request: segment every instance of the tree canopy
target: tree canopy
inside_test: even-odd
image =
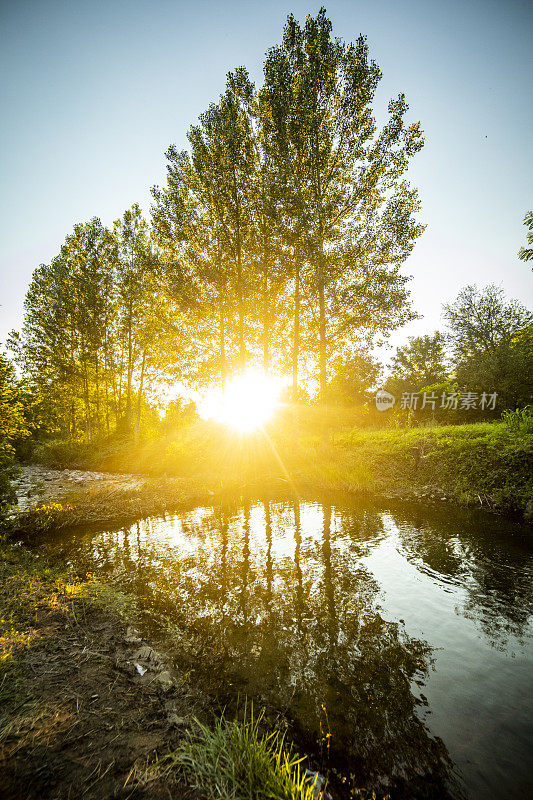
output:
[[[524,225],[528,228],[527,238],[527,242],[530,247],[521,247],[518,253],[519,258],[524,261],[529,261],[533,260],[533,210],[526,213],[524,220]]]
[[[323,400],[352,373],[376,374],[368,355],[371,344],[413,317],[401,267],[424,228],[415,218],[419,208],[417,193],[404,179],[410,160],[424,146],[420,122],[406,122],[408,107],[403,93],[390,101],[386,122],[379,130],[372,104],[381,75],[363,36],[348,44],[333,36],[324,8],[301,24],[290,14],[280,43],[266,53],[263,84],[256,88],[244,66],[228,73],[224,91],[188,130],[189,150],[168,147],[166,184],[152,189],[151,219],[145,219],[136,203],[108,230],[97,217],[74,226],[54,260],[37,268],[26,297],[22,334],[11,337],[19,363],[35,389],[48,399],[51,417],[63,435],[91,437],[116,430],[140,432],[143,403],[160,393],[162,383],[179,381],[193,390],[226,383],[228,378],[252,366],[276,375],[292,373],[292,398],[298,399],[306,382],[315,380]]]
[[[412,391],[444,381],[448,375],[443,337],[441,333],[437,331],[432,335],[428,335],[417,337],[409,337],[408,344],[404,346],[398,347],[390,365],[392,375],[388,382],[393,392]]]
[[[448,326],[447,340],[451,348],[455,363],[454,370],[458,383],[470,389],[498,392],[503,407],[517,407],[529,404],[533,398],[533,314],[516,300],[507,300],[501,288],[492,284],[481,290],[473,285],[465,286],[453,303],[444,306],[444,317]]]

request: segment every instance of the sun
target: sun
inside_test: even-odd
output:
[[[202,418],[207,419],[213,419],[243,433],[252,431],[260,427],[272,417],[278,404],[283,382],[279,379],[255,370],[249,370],[232,379],[223,391],[219,390],[213,390],[208,393],[199,404],[199,411]]]

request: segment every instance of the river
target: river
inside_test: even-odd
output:
[[[340,496],[297,498],[273,496],[241,498],[235,502],[142,521],[119,529],[72,531],[48,536],[39,548],[82,571],[93,572],[136,596],[145,612],[148,628],[174,650],[179,665],[228,705],[244,695],[289,721],[289,734],[316,756],[321,767],[360,785],[364,780],[396,797],[467,797],[478,800],[533,796],[531,757],[533,750],[533,551],[531,529],[478,511],[409,505],[385,507]]]

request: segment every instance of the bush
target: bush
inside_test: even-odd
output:
[[[10,482],[16,471],[14,460],[15,452],[15,442],[29,435],[24,411],[23,394],[17,383],[15,373],[12,365],[4,355],[0,353],[0,509],[13,502],[15,498]]]

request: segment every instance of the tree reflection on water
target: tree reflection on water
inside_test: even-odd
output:
[[[328,505],[292,502],[272,503],[268,499],[231,508],[203,509],[165,520],[145,520],[121,531],[71,536],[62,544],[77,567],[98,568],[114,575],[124,589],[134,593],[160,617],[165,614],[181,632],[178,660],[225,703],[243,693],[290,720],[292,736],[322,756],[322,763],[356,775],[360,781],[407,780],[427,776],[439,781],[450,764],[444,744],[429,734],[420,712],[424,702],[419,690],[432,664],[432,649],[426,641],[408,635],[401,623],[385,621],[378,606],[379,585],[361,561],[384,535],[381,514],[367,510],[345,516]]]
[[[461,607],[461,614],[473,621],[493,647],[504,651],[511,638],[522,641],[533,613],[533,557],[530,545],[522,539],[524,532],[514,524],[496,517],[481,516],[477,510],[472,511],[434,508],[407,514],[403,511],[395,513],[395,521],[401,543],[401,549],[406,558],[427,574],[460,586],[466,594]]]

